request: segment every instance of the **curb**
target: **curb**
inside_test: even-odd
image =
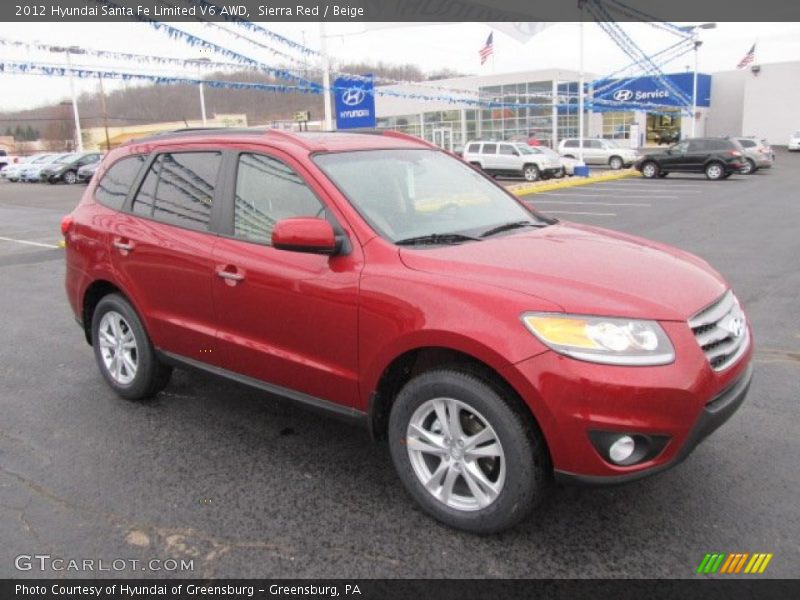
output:
[[[610,173],[605,173],[585,178],[577,178],[573,176],[571,179],[554,182],[537,183],[529,184],[520,184],[508,187],[507,189],[517,196],[525,196],[547,191],[580,186],[589,185],[602,182],[611,181],[632,177],[639,176],[639,172],[631,168]]]

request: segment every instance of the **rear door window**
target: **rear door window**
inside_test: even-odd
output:
[[[510,145],[506,144],[500,144],[499,147],[499,154],[504,155],[509,155],[513,156],[518,154],[516,150]]]
[[[103,205],[116,210],[120,210],[133,184],[146,160],[145,155],[136,155],[122,158],[113,164],[103,175],[95,189],[94,195],[96,201]]]
[[[481,153],[484,154],[496,154],[497,148],[497,144],[483,144],[483,145]]]
[[[220,152],[176,152],[159,155],[153,164],[135,198],[132,208],[133,212],[169,224],[190,229],[205,231],[209,229],[211,210],[221,159]]]
[[[480,144],[474,144],[474,143],[468,145],[466,151],[468,153],[478,153],[480,149]]]
[[[578,146],[578,141],[576,140],[568,140],[564,143],[564,147],[569,148],[577,148]]]

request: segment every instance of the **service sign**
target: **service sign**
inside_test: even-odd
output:
[[[654,105],[666,107],[686,107],[687,103],[681,98],[673,94],[675,89],[681,92],[690,106],[693,89],[693,73],[687,73],[669,74],[665,76],[671,85],[667,86],[654,77],[641,77],[625,80],[618,80],[611,82],[598,82],[602,90],[594,95],[595,100],[605,100],[609,103],[598,103],[593,107],[596,111],[602,109],[611,110],[643,110],[642,105]],[[706,74],[698,74],[697,85],[697,107],[708,107],[710,103],[711,76]]]
[[[374,85],[370,75],[363,78],[355,78],[339,77],[334,81],[335,95],[336,129],[373,128],[376,124],[375,102],[373,93]]]

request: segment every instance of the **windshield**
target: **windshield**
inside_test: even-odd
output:
[[[551,158],[560,158],[560,155],[552,149],[545,146],[541,146],[537,148],[540,152],[546,155]]]
[[[62,164],[70,162],[75,159],[79,155],[67,154],[57,158],[57,159],[53,161],[53,164]]]
[[[611,140],[604,140],[607,146],[607,147],[612,148],[620,148],[620,147],[615,141]]]
[[[515,149],[516,149],[523,155],[529,155],[538,153],[538,152],[525,144],[514,144]]]
[[[478,238],[487,231],[512,222],[523,222],[538,226],[552,222],[527,209],[508,194],[460,160],[434,150],[392,150],[375,150],[320,154],[312,157],[316,163],[347,197],[354,207],[382,237],[394,243],[429,236],[428,243],[458,243]]]

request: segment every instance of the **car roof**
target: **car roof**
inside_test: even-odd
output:
[[[133,145],[141,143],[152,143],[158,145],[165,145],[183,142],[198,141],[223,144],[235,142],[257,143],[261,142],[278,145],[299,147],[311,153],[379,149],[418,148],[439,148],[429,143],[410,135],[389,130],[360,130],[342,131],[298,132],[267,128],[204,128],[179,130],[146,138],[132,140],[125,145]]]

